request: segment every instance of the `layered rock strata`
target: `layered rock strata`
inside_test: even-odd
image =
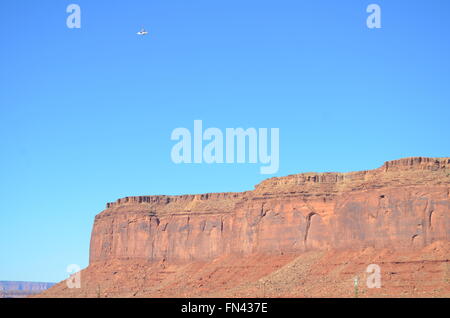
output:
[[[106,209],[96,216],[92,233],[90,249],[90,263],[118,260],[142,260],[154,262],[182,263],[211,260],[224,255],[248,255],[256,253],[265,253],[269,254],[298,253],[315,250],[342,250],[371,248],[409,251],[420,249],[439,241],[450,242],[450,158],[431,158],[415,157],[386,162],[382,167],[373,170],[345,173],[308,173],[268,179],[257,185],[254,190],[241,193],[220,193],[173,196],[147,196],[127,197],[108,204]]]

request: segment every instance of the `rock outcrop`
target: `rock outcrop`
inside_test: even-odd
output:
[[[382,288],[367,288],[363,282],[359,290],[359,297],[450,297],[450,158],[408,158],[389,162],[374,170],[345,173],[308,173],[268,179],[257,185],[254,190],[241,193],[221,193],[174,196],[149,196],[127,197],[108,204],[106,209],[95,218],[90,247],[90,265],[81,274],[81,288],[69,288],[64,281],[42,293],[42,297],[307,297],[354,297],[354,277],[367,278],[367,265],[376,264],[381,268]]]
[[[90,263],[119,259],[142,259],[150,261],[185,262],[214,259],[219,256],[231,254],[272,253],[276,254],[314,250],[377,248],[404,250],[422,248],[436,241],[450,242],[450,158],[424,158],[418,157],[386,162],[380,169],[346,173],[308,173],[268,179],[257,185],[253,191],[238,193],[221,193],[174,196],[149,196],[127,197],[107,204],[107,209],[96,216],[91,240]]]

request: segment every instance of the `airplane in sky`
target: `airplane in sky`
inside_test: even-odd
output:
[[[148,31],[147,31],[142,27],[140,31],[136,33],[138,34],[136,35],[143,35],[141,36],[148,34]]]

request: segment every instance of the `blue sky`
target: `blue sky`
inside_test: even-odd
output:
[[[192,128],[194,119],[202,119],[204,127],[231,128],[280,128],[280,168],[276,176],[313,171],[347,171],[377,168],[385,161],[410,156],[448,156],[450,148],[448,128],[450,115],[450,21],[448,17],[450,2],[446,0],[408,1],[313,0],[303,1],[212,1],[208,0],[122,1],[56,1],[6,0],[0,2],[0,201],[0,280],[58,281],[65,278],[67,264],[87,266],[90,235],[94,217],[110,200],[133,195],[198,193],[248,190],[267,177],[259,173],[259,164],[174,165],[170,158],[172,130],[178,127]],[[382,29],[373,30],[366,28],[366,7],[371,3],[380,4],[382,11]],[[68,29],[66,8],[72,2],[81,6],[81,29]],[[143,24],[151,33],[141,38],[135,34]]]

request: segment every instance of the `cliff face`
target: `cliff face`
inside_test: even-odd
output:
[[[256,186],[255,190],[241,193],[222,193],[176,196],[151,196],[129,197],[107,204],[107,209],[96,216],[91,239],[90,254],[90,263],[123,259],[144,260],[154,262],[183,263],[191,261],[203,261],[226,255],[248,255],[254,253],[280,254],[284,253],[341,249],[386,248],[405,251],[419,249],[438,241],[450,242],[450,158],[409,158],[387,162],[379,169],[349,173],[308,173],[268,179]]]

